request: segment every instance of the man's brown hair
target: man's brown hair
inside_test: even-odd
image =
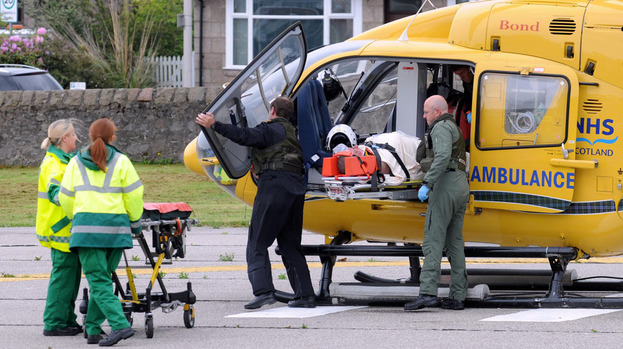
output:
[[[275,98],[270,106],[275,108],[275,114],[280,117],[290,120],[291,117],[294,111],[293,105],[291,101],[288,97],[279,96]]]

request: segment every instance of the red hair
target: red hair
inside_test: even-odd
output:
[[[112,120],[103,118],[92,123],[89,130],[90,138],[92,142],[89,152],[94,163],[104,172],[106,172],[106,160],[108,155],[107,153],[106,144],[111,143],[115,135],[117,129]]]

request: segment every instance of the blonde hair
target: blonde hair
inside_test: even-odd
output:
[[[103,118],[92,123],[90,127],[89,132],[92,143],[89,149],[89,152],[94,163],[104,172],[106,172],[106,160],[108,155],[105,145],[110,143],[113,139],[117,129],[113,121],[109,119]]]
[[[71,132],[75,132],[74,130],[73,119],[60,119],[53,122],[48,128],[48,136],[42,141],[41,145],[41,149],[48,149],[50,145],[55,145],[53,146],[59,147],[63,136],[71,134]]]

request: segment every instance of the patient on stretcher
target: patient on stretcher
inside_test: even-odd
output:
[[[367,147],[376,149],[381,159],[381,171],[385,176],[385,184],[388,186],[393,186],[401,184],[405,181],[421,181],[424,176],[419,163],[416,160],[416,151],[420,142],[419,138],[410,136],[398,130],[397,132],[385,133],[372,136],[367,138],[363,146],[357,147]]]
[[[416,151],[420,141],[419,138],[410,136],[402,132],[395,132],[379,134],[368,137],[363,144],[353,145],[354,141],[347,144],[340,145],[331,144],[330,148],[335,150],[334,158],[325,159],[325,165],[323,169],[323,176],[351,176],[355,173],[365,179],[378,169],[384,176],[383,186],[397,186],[406,181],[410,182],[423,180],[424,175],[419,164],[416,160]]]

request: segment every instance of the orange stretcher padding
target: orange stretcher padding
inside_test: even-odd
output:
[[[171,203],[153,203],[148,202],[144,203],[144,210],[153,210],[158,211],[161,213],[166,213],[177,210],[187,212],[193,212],[192,208],[187,204],[183,202]]]
[[[375,156],[363,156],[359,157],[355,156],[340,156],[339,153],[330,158],[324,158],[323,160],[322,177],[336,177],[371,176],[377,169],[377,162]],[[338,165],[338,161],[340,157],[344,157],[344,173],[340,173]]]

